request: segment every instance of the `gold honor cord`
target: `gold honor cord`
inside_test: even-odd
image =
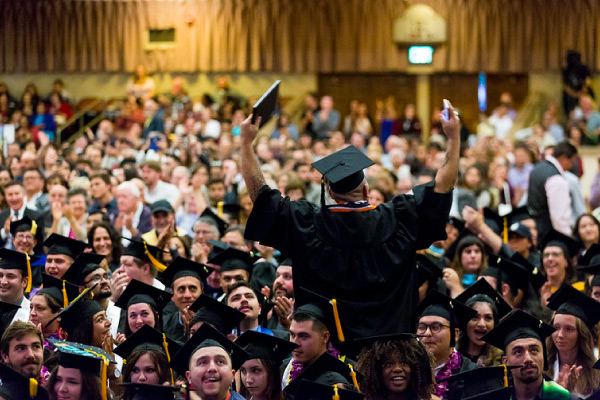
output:
[[[221,218],[223,217],[223,213],[224,203],[223,201],[219,201],[217,204],[217,215],[220,219]]]
[[[503,218],[504,223],[503,230],[503,239],[504,243],[508,243],[508,222],[506,217]]]
[[[156,268],[159,272],[163,272],[167,267],[163,264],[158,261],[150,252],[148,249],[146,242],[144,240],[144,251],[145,253],[148,257],[150,261]]]

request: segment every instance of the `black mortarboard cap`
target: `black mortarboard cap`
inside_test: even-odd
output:
[[[27,269],[27,254],[4,248],[0,248],[0,269],[17,269],[22,271],[26,275],[28,274]]]
[[[566,258],[570,258],[576,256],[579,251],[583,246],[580,242],[553,229],[544,236],[540,243],[540,248],[543,252],[543,249],[549,246],[557,246],[563,249]]]
[[[578,262],[580,266],[587,266],[593,264],[600,264],[600,244],[594,243],[579,257]],[[579,270],[583,270],[580,267]]]
[[[514,289],[519,289],[526,291],[529,285],[531,273],[527,268],[520,264],[514,262],[507,258],[498,256],[494,256],[490,259],[496,258],[496,262],[492,269],[496,269],[500,275],[500,280]]]
[[[67,303],[75,299],[79,294],[79,287],[63,279],[58,279],[48,274],[42,273],[43,288],[39,290],[36,294],[47,294],[58,302],[61,306],[65,306],[65,302],[63,290],[63,285],[65,291],[67,295],[66,303]]]
[[[211,264],[219,265],[221,267],[220,271],[224,272],[238,269],[242,269],[251,273],[253,265],[252,257],[250,253],[233,247],[229,247],[212,258],[207,261]]]
[[[227,334],[237,327],[246,316],[246,315],[238,310],[223,303],[211,297],[204,294],[201,294],[189,308],[189,310],[195,312],[192,322],[190,326],[198,322],[207,322],[213,326],[223,334]]]
[[[166,354],[164,343],[166,340],[168,350],[170,355],[174,355],[180,350],[181,346],[176,342],[157,330],[148,325],[143,325],[142,327],[130,336],[123,342],[114,349],[114,353],[118,355],[124,359],[128,359],[133,351],[137,349],[157,349]]]
[[[23,227],[29,231],[35,236],[37,232],[37,224],[29,216],[25,216],[21,219],[16,221],[12,221],[10,224],[10,232],[13,237],[16,235],[17,231],[20,227]]]
[[[483,209],[484,215],[484,220],[487,225],[498,234],[503,235],[504,230],[506,226],[507,231],[514,224],[523,220],[530,218],[526,207],[524,206],[522,207],[516,208],[506,214],[500,214],[494,210],[487,207]]]
[[[5,320],[4,316],[8,316],[10,312],[11,313],[21,308],[21,306],[10,303],[4,302],[5,301],[0,301],[0,337],[2,336],[7,326],[4,325],[4,320]],[[6,318],[7,322],[9,322],[11,318]]]
[[[84,242],[53,233],[47,238],[43,244],[47,249],[47,255],[63,254],[75,259],[82,253],[87,246],[88,245]]]
[[[338,300],[331,299],[302,287],[298,291],[305,303],[295,308],[294,313],[305,313],[311,315],[319,320],[326,325],[330,332],[330,337],[333,342],[344,342],[345,338],[343,334],[343,326],[342,324],[345,319],[346,311],[344,304]],[[337,318],[336,315],[335,309],[337,309]]]
[[[505,387],[498,389],[493,390],[484,392],[471,396],[461,398],[464,400],[510,400],[512,395],[512,389],[511,385],[510,387]]]
[[[363,170],[375,163],[354,146],[351,145],[312,164],[329,182],[333,192],[340,194],[344,194],[349,192],[356,188],[364,179]]]
[[[449,217],[448,222],[448,224],[454,227],[460,232],[464,229],[465,225],[465,222],[455,217]]]
[[[549,298],[547,307],[559,314],[565,314],[574,316],[582,320],[587,327],[591,330],[600,320],[600,302],[593,299],[580,292],[576,289],[569,285],[563,285]]]
[[[418,285],[420,286],[427,281],[434,282],[442,278],[443,274],[442,270],[439,265],[435,263],[424,254],[416,254],[416,266],[418,278]]]
[[[175,386],[157,385],[131,382],[127,382],[120,385],[125,388],[131,388],[133,392],[132,395],[131,400],[171,400],[175,399],[175,394],[181,390],[181,386]]]
[[[281,81],[277,79],[273,84],[261,97],[255,104],[253,107],[252,120],[252,124],[256,123],[257,118],[261,116],[261,120],[259,128],[262,128],[270,119],[277,108],[278,104],[278,94],[279,86]]]
[[[79,286],[85,286],[85,277],[99,268],[101,268],[100,263],[104,260],[105,256],[99,254],[83,252],[78,256],[67,270],[62,277],[62,279]]]
[[[241,210],[241,206],[239,204],[235,203],[227,203],[223,205],[223,212],[231,215],[237,218],[238,215],[240,210]]]
[[[218,216],[208,207],[207,206],[203,212],[202,211],[201,217],[208,217],[212,219],[215,223],[216,224],[219,231],[220,236],[223,236],[229,225],[228,223]]]
[[[134,257],[153,264],[153,262],[147,253],[150,253],[151,256],[156,259],[163,250],[151,245],[149,245],[143,241],[133,240],[134,239],[124,238],[130,241],[129,245],[123,249],[123,255],[133,256]],[[146,247],[149,250],[146,253]]]
[[[104,310],[104,309],[99,302],[92,300],[87,297],[88,293],[98,284],[96,284],[85,290],[66,307],[62,310],[53,318],[48,322],[46,326],[50,324],[56,319],[60,317],[61,319],[61,328],[65,330],[70,335],[85,319],[92,318],[97,313]]]
[[[331,400],[336,394],[339,398],[339,400],[362,400],[366,397],[363,393],[339,388],[335,389],[334,386],[304,379],[300,381],[300,382],[294,396],[294,400]],[[287,387],[284,391],[288,392]]]
[[[505,351],[508,345],[514,341],[519,339],[530,338],[534,338],[540,340],[543,344],[546,338],[552,334],[555,330],[553,327],[545,323],[541,320],[519,309],[513,311],[503,318],[498,325],[484,336],[483,335],[482,340],[500,349]]]
[[[29,378],[12,369],[7,365],[0,363],[0,379],[3,383],[0,387],[0,397],[6,398],[8,400],[46,400],[49,398],[46,390],[41,386],[36,385],[37,383],[34,378]],[[31,396],[30,388],[32,385],[38,388],[35,396]]]
[[[449,400],[457,400],[481,394],[481,393],[504,388],[505,372],[504,366],[493,366],[489,367],[477,368],[467,371],[458,373],[438,381],[439,383],[446,382],[450,385],[455,386],[453,392],[459,395],[455,397],[449,397]]]
[[[232,363],[232,368],[236,370],[248,359],[248,355],[244,349],[232,342],[224,335],[208,324],[203,324],[175,355],[171,360],[170,365],[173,369],[182,375],[189,369],[189,362],[195,352],[200,349],[210,347],[219,347],[225,350],[230,356]]]
[[[243,348],[249,355],[249,359],[264,359],[271,360],[277,363],[281,363],[298,345],[286,340],[270,335],[249,330],[244,333],[234,342]]]
[[[215,257],[216,255],[230,247],[230,246],[225,243],[218,240],[210,239],[206,242],[212,246],[212,247],[208,255],[209,260]]]
[[[183,277],[188,276],[194,277],[201,281],[205,281],[208,276],[214,271],[214,269],[203,264],[195,262],[186,258],[178,256],[172,261],[164,272],[160,276],[160,278],[165,284],[170,285],[176,280]]]
[[[350,384],[354,384],[356,377],[352,376],[353,370],[350,365],[325,352],[311,364],[304,369],[298,377],[291,381],[285,389],[285,392],[291,395],[295,395],[302,380],[308,380],[330,385],[341,383]]]
[[[438,316],[446,319],[451,323],[459,325],[453,327],[464,326],[470,320],[477,315],[477,311],[461,302],[443,294],[436,290],[431,290],[422,302],[418,305],[416,314],[419,319],[424,316]]]
[[[497,310],[499,319],[501,318],[509,313],[513,308],[507,303],[499,292],[493,289],[493,287],[484,279],[479,279],[462,293],[454,299],[466,304],[471,299],[478,301],[485,301],[494,304]]]
[[[102,357],[95,355],[91,353],[82,351],[76,347],[65,346],[65,347],[58,347],[58,365],[67,368],[72,368],[77,369],[83,372],[89,373],[97,376],[101,375],[102,366],[104,361]]]
[[[151,305],[154,310],[160,313],[164,307],[168,304],[172,297],[172,295],[168,292],[134,279],[132,279],[115,304],[118,307],[126,311],[130,305],[144,303]]]

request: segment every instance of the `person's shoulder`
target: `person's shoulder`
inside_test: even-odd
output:
[[[231,389],[229,400],[246,400],[243,396],[236,392],[232,390]]]

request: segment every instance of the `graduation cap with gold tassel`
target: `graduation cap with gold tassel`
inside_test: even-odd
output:
[[[31,290],[32,274],[29,256],[25,253],[23,253],[3,248],[0,251],[0,269],[16,269],[21,271],[23,275],[28,278],[27,285],[25,289],[25,293],[29,293]]]
[[[124,250],[123,255],[128,255],[145,261],[149,263],[155,267],[158,272],[163,272],[167,267],[158,260],[159,254],[164,251],[154,246],[148,245],[144,240],[140,241],[135,240],[127,238],[124,238],[130,241],[130,244]]]

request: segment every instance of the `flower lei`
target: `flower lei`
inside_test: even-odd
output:
[[[436,375],[436,381],[438,381],[449,377],[453,375],[453,370],[459,369],[461,367],[462,361],[460,354],[455,350],[453,350],[450,356],[445,364]],[[443,399],[444,399],[446,394],[448,390],[448,381],[443,381],[445,382],[437,383],[435,386],[433,394]]]
[[[40,376],[38,380],[39,386],[44,387],[51,374],[46,366],[42,366],[40,372]]]
[[[295,379],[302,373],[303,369],[303,364],[296,361],[297,360],[292,360],[292,367],[290,371],[289,376],[288,383],[294,380]],[[340,356],[340,353],[331,343],[327,343],[327,353],[337,358],[341,357]]]
[[[66,340],[68,335],[63,329],[59,327],[54,333],[44,340],[43,346],[47,348],[48,348],[52,349],[53,347],[49,341],[46,339],[51,339]]]

